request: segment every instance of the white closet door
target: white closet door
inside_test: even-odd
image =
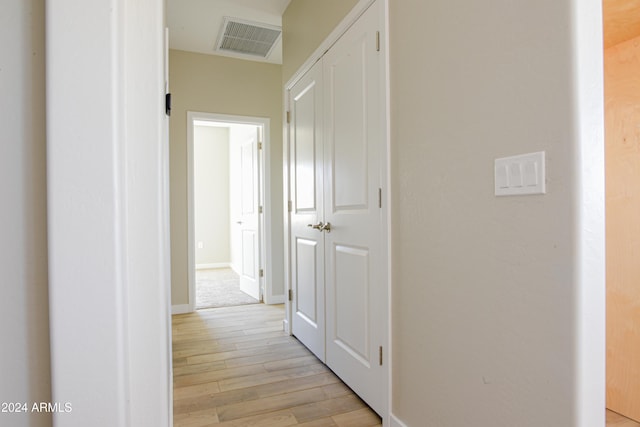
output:
[[[382,412],[385,405],[385,375],[380,363],[380,347],[384,342],[386,328],[384,279],[379,272],[379,267],[384,260],[381,253],[381,210],[379,203],[381,142],[383,137],[379,123],[383,118],[380,102],[382,55],[377,51],[376,32],[379,28],[381,2],[377,2],[345,33],[323,58],[324,111],[325,201],[325,221],[331,224],[330,232],[325,232],[326,334],[326,364],[375,410]]]
[[[292,333],[321,360],[325,361],[324,232],[312,226],[323,220],[323,193],[322,96],[322,69],[320,60],[290,91],[290,191],[292,203],[290,239],[291,255],[291,278],[293,294],[292,305]]]

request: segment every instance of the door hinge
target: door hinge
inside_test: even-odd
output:
[[[258,150],[262,150],[263,148],[263,144],[262,142],[258,142]]]
[[[382,366],[383,362],[383,348],[381,345],[379,348],[379,365]]]
[[[171,114],[172,102],[172,97],[171,93],[166,93],[165,96],[165,112],[167,116],[170,116]]]
[[[293,293],[292,289],[289,289],[288,292],[288,300],[291,301],[293,300]]]
[[[292,212],[292,201],[288,201],[288,212]]]
[[[261,214],[263,213],[263,206],[259,206],[258,209],[258,213]]]
[[[380,52],[380,31],[376,31],[376,51]]]
[[[259,269],[259,277],[264,277],[264,269]]]
[[[290,123],[290,111],[287,111],[286,114],[286,122],[289,123]]]
[[[379,188],[378,195],[378,202],[379,208],[382,208],[382,190],[383,189]]]

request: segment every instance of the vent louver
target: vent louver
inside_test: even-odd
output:
[[[267,58],[281,35],[281,28],[276,26],[237,19],[238,18],[225,17],[222,28],[216,46],[217,51],[236,53],[246,55],[258,56],[263,58]]]

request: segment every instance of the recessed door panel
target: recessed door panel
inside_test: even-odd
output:
[[[318,242],[305,239],[297,239],[297,243],[295,248],[297,265],[295,269],[296,273],[297,292],[295,296],[296,299],[297,315],[304,318],[308,323],[317,328],[318,312],[318,300],[316,296],[320,289],[317,280],[317,269],[322,266],[315,265],[318,258],[317,250],[318,246]]]
[[[367,102],[367,74],[364,68],[366,64],[366,41],[363,35],[351,44],[348,50],[326,69],[328,76],[327,81],[331,113],[329,117],[332,130],[330,137],[326,141],[331,144],[330,150],[333,154],[331,158],[333,175],[333,206],[335,210],[342,210],[365,209],[367,205],[368,158],[367,151],[368,147],[366,114]]]
[[[257,200],[256,196],[255,179],[256,167],[255,162],[257,157],[254,152],[255,148],[253,142],[251,143],[242,144],[241,149],[241,189],[242,193],[241,204],[241,211],[243,215],[249,215],[255,213]]]
[[[370,332],[369,327],[370,323],[369,314],[371,310],[369,290],[369,253],[367,249],[353,247],[342,245],[336,245],[333,252],[335,270],[333,279],[335,283],[335,300],[330,302],[336,306],[332,312],[335,317],[334,322],[333,340],[354,358],[368,368],[370,367]]]
[[[255,250],[257,249],[256,234],[255,230],[242,230],[242,276],[248,279],[257,280],[255,256]]]
[[[294,166],[293,170],[295,187],[295,211],[316,211],[316,196],[315,191],[309,191],[316,187],[316,172],[317,164],[316,151],[315,110],[318,100],[318,87],[315,80],[310,82],[293,100],[293,115],[295,119],[293,142],[293,152]]]

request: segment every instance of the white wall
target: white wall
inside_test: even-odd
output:
[[[52,399],[72,403],[72,413],[54,413],[54,425],[59,426],[126,427],[169,427],[171,416],[170,308],[169,303],[168,141],[167,120],[164,114],[164,24],[163,3],[152,0],[129,1],[125,0],[48,0],[46,17],[47,55],[47,159]]]
[[[46,218],[45,70],[44,0],[7,0],[2,3],[0,34],[0,110],[0,237],[0,335],[3,341],[0,357],[0,402],[47,402],[51,400],[49,352],[47,232]],[[20,427],[42,427],[51,425],[51,414],[32,413],[13,414],[0,413],[0,425]]]
[[[390,13],[392,244],[393,413],[409,427],[436,426],[602,427],[604,423],[604,246],[602,56],[600,0],[528,0],[471,2],[460,0],[408,0],[400,2],[389,1]],[[543,150],[547,153],[547,195],[496,198],[493,194],[493,158]]]
[[[228,127],[198,126],[197,124],[194,128],[194,228],[196,246],[195,253],[196,268],[211,268],[215,265],[229,264],[231,260],[230,241],[230,167],[229,160],[230,132]],[[197,246],[201,241],[203,248]]]

